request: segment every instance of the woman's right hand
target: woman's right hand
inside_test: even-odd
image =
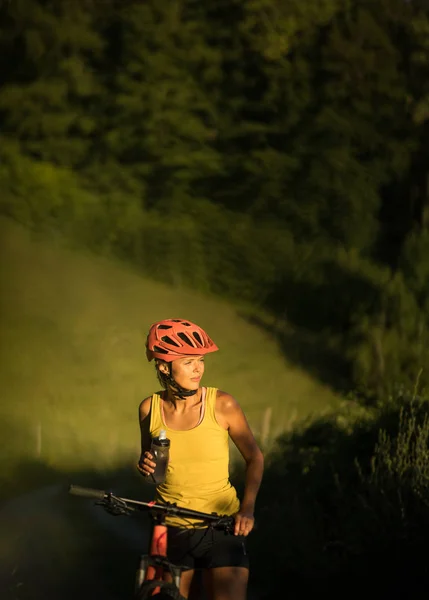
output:
[[[147,477],[151,474],[153,474],[155,470],[156,464],[153,460],[153,455],[147,450],[142,456],[138,464],[137,463],[137,468],[143,476]]]

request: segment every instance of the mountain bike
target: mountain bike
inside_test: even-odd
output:
[[[101,506],[109,513],[116,516],[123,515],[129,515],[137,511],[147,511],[151,517],[152,523],[152,530],[149,544],[148,553],[141,556],[136,574],[134,594],[135,600],[146,600],[150,598],[156,598],[156,600],[185,600],[179,591],[182,571],[185,567],[174,564],[168,559],[167,548],[167,526],[164,519],[168,516],[177,516],[187,519],[192,519],[193,526],[203,526],[216,529],[220,529],[232,534],[234,530],[235,517],[202,512],[179,507],[174,504],[158,504],[154,501],[146,502],[125,498],[100,490],[71,485],[68,492],[71,494],[96,500],[95,504]]]

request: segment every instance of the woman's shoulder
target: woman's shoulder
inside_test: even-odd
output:
[[[140,403],[139,408],[139,412],[140,420],[142,420],[148,416],[150,412],[152,404],[152,400],[154,396],[161,396],[162,392],[163,391],[158,391],[142,400]]]
[[[232,395],[222,390],[217,390],[215,404],[214,408],[216,420],[224,429],[228,430],[231,424],[236,417],[237,414],[241,412],[241,409],[238,403]]]
[[[229,393],[222,390],[216,389],[216,408],[222,412],[227,412],[234,409],[239,405],[236,399]]]

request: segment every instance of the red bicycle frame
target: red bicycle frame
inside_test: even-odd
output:
[[[152,537],[150,547],[150,557],[157,557],[167,559],[167,528],[165,524],[156,524],[153,526]],[[146,575],[144,580],[163,580],[164,574],[164,567],[161,565],[155,565],[149,564],[147,570]],[[154,590],[152,595],[159,592],[160,588],[158,587]]]
[[[152,529],[151,538],[149,549],[149,554],[141,557],[140,563],[136,578],[136,591],[141,587],[144,582],[151,581],[168,581],[165,576],[166,573],[171,574],[173,582],[179,590],[182,569],[179,567],[170,563],[167,556],[167,527],[164,521],[164,515],[157,515]],[[155,586],[150,594],[153,596],[161,591],[160,586]],[[155,502],[149,504],[155,504]]]

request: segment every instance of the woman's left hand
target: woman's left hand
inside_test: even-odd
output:
[[[253,512],[249,511],[242,510],[235,515],[235,522],[234,535],[238,535],[247,536],[252,530],[254,526],[254,517]]]

